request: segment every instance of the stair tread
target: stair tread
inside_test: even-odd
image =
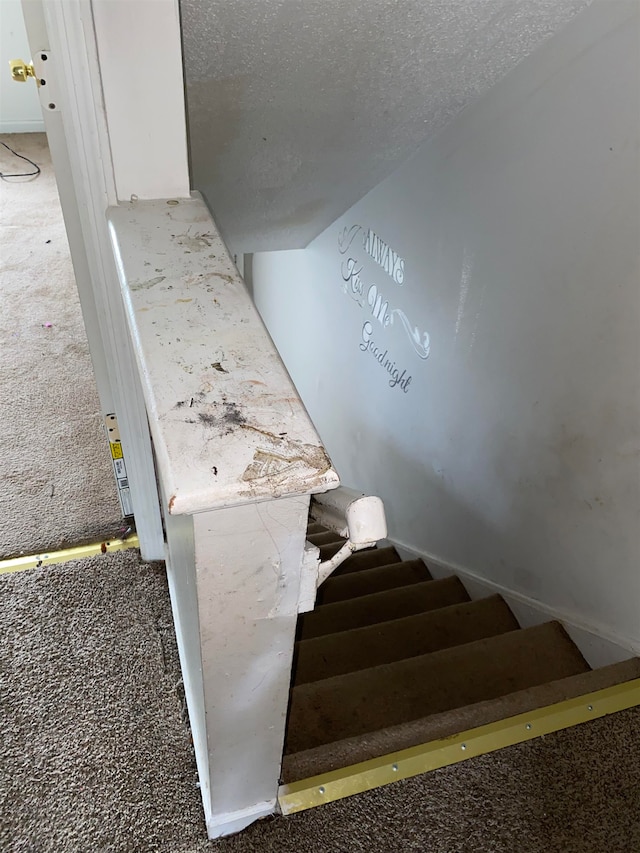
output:
[[[520,628],[502,596],[494,595],[483,599],[465,602],[348,631],[329,634],[296,643],[293,684],[297,685],[436,651]]]
[[[282,771],[283,781],[288,784],[319,774],[329,772],[398,751],[452,736],[471,729],[498,721],[632,680],[640,677],[640,658],[632,658],[625,661],[521,690],[499,698],[482,701],[451,711],[436,714],[362,735],[338,741],[284,756]]]
[[[347,540],[342,536],[330,530],[325,530],[317,533],[310,533],[307,530],[307,540],[319,547],[327,545],[336,544],[340,547]]]
[[[401,558],[395,548],[391,547],[366,549],[355,553],[349,557],[335,570],[331,576],[332,579],[336,577],[357,572],[384,565],[400,562]]]
[[[297,686],[292,689],[286,752],[296,752],[461,707],[484,700],[490,699],[589,670],[588,664],[558,622],[550,623],[510,632],[424,655]],[[408,587],[410,592],[422,585]]]
[[[303,615],[299,621],[297,639],[304,640],[330,633],[358,628],[380,622],[387,621],[469,600],[469,596],[459,579],[454,576],[436,580],[431,580],[342,601],[321,605],[314,610]]]
[[[335,541],[327,544],[321,544],[318,546],[320,550],[320,557],[321,561],[325,561],[331,558],[339,549],[343,543]]]
[[[397,562],[355,572],[330,577],[319,589],[317,600],[318,605],[330,603],[386,590],[396,587],[431,580],[431,576],[426,566],[422,560],[413,560]]]
[[[320,560],[326,561],[335,555],[339,549],[343,545],[345,540],[341,539],[335,541],[319,545],[320,553]],[[365,555],[374,553],[385,549],[372,545],[371,547],[365,548],[348,558],[343,565],[352,560],[355,562],[350,565],[354,566],[361,562],[368,562],[361,559]],[[396,561],[401,560],[397,556]],[[350,568],[351,571],[358,569]],[[361,560],[357,560],[358,556]],[[385,561],[390,563],[390,560]]]

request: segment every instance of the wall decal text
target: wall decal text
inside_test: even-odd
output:
[[[404,281],[404,272],[405,260],[394,251],[377,235],[369,228],[364,237],[364,249],[393,279],[398,285],[402,285]]]
[[[343,291],[371,316],[363,323],[360,351],[372,353],[381,366],[385,368],[391,377],[388,384],[392,387],[400,387],[406,394],[412,379],[406,370],[400,371],[386,344],[379,343],[379,337],[384,335],[389,327],[394,326],[396,320],[404,330],[412,347],[420,359],[426,360],[430,353],[430,335],[415,326],[402,308],[392,306],[384,291],[376,283],[366,280],[365,268],[366,256],[371,257],[391,278],[396,285],[403,285],[405,280],[405,260],[374,232],[357,224],[345,228],[338,234],[338,249],[342,259],[340,267]]]
[[[407,374],[406,368],[401,372],[394,361],[388,357],[388,349],[384,351],[378,346],[372,338],[373,332],[373,325],[367,320],[362,327],[362,341],[359,348],[364,352],[370,352],[378,362],[390,375],[389,384],[391,388],[398,386],[407,394],[413,376]]]

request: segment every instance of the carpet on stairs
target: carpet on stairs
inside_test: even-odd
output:
[[[141,563],[134,552],[123,552],[0,577],[0,849],[5,853],[320,853],[515,853],[632,853],[640,849],[640,708],[635,708],[386,787],[294,815],[260,821],[236,837],[207,842],[190,740],[180,698],[180,671],[163,567]],[[640,675],[627,669],[618,680]],[[463,728],[474,718],[460,718]]]
[[[395,548],[384,545],[357,553],[347,559],[319,590],[316,609],[299,617],[282,780],[289,783],[464,731],[497,720],[634,678],[640,670],[640,661],[634,659],[594,674],[562,626],[555,621],[522,630],[504,600],[498,594],[472,602],[460,580],[455,575],[434,580],[422,560],[401,560]],[[327,559],[341,547],[343,538],[313,522],[308,537]]]

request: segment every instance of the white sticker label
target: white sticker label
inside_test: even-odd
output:
[[[119,490],[119,494],[122,506],[123,511],[123,515],[128,516],[133,514],[133,506],[131,500],[130,494],[130,490],[127,488]]]

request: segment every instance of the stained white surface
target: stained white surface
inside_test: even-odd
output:
[[[338,479],[283,365],[232,262],[202,199],[180,200],[175,199],[130,203],[109,209],[110,230],[142,381],[160,477],[167,497],[167,512],[181,514],[297,494],[309,494],[338,486]]]
[[[272,501],[268,504],[251,504],[190,516],[165,514],[168,547],[167,572],[208,835],[213,838],[235,832],[275,810],[281,764],[297,614],[300,602],[313,607],[318,560],[312,559],[302,566],[309,505],[309,496]]]
[[[640,643],[640,259],[640,133],[639,4],[633,0],[598,0],[504,79],[416,155],[303,251],[261,254],[253,258],[253,289],[260,311],[345,482],[383,497],[391,538],[574,618],[575,624],[608,632],[630,648]],[[413,375],[407,392],[389,386],[389,376],[370,351],[361,351],[363,325],[372,319],[370,305],[356,302],[342,276],[338,237],[355,223],[372,229],[406,260],[404,282],[400,287],[355,243],[365,285],[374,284],[431,334],[430,358],[418,360],[402,328],[374,323],[376,340],[394,361]]]
[[[352,0],[181,0],[182,20],[193,186],[204,194],[233,253],[302,247],[398,166],[424,142],[589,3],[585,0]]]
[[[217,837],[237,830],[275,810],[283,749],[297,617],[302,562],[310,498],[297,497],[198,514],[194,517],[195,553],[205,710],[206,714],[211,793],[211,817],[206,821],[210,837]]]

